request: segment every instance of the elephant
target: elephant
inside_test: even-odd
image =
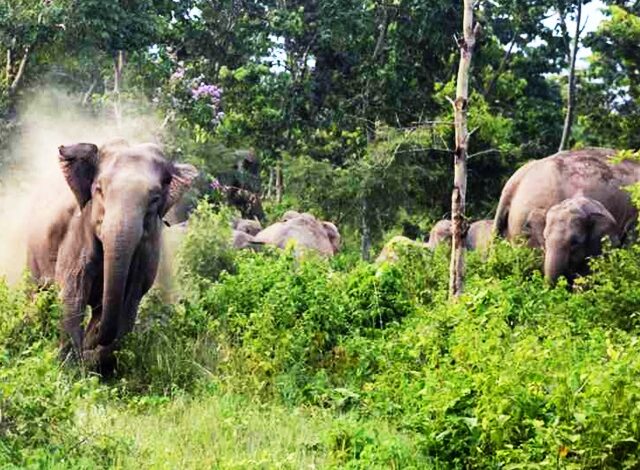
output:
[[[399,260],[398,251],[397,253],[398,247],[415,247],[427,250],[431,249],[427,243],[416,241],[404,236],[395,236],[387,242],[376,259],[374,264],[380,264],[384,262],[390,263],[394,263]]]
[[[255,239],[253,235],[244,231],[233,229],[232,232],[232,246],[236,249],[255,248]]]
[[[254,236],[262,230],[262,226],[259,221],[255,220],[245,219],[235,219],[232,223],[232,227],[235,231],[239,231]]]
[[[263,244],[273,245],[283,249],[292,239],[295,243],[296,255],[300,254],[302,249],[308,249],[316,251],[326,256],[332,256],[340,249],[341,239],[338,229],[332,222],[320,221],[310,214],[306,213],[301,214],[290,211],[284,221],[276,222],[258,233],[254,238],[253,242],[258,245]]]
[[[253,219],[264,220],[264,213],[260,196],[261,185],[260,180],[260,162],[253,151],[237,151],[231,156],[233,160],[227,168],[216,173],[216,180],[212,183],[210,179],[201,175],[195,180],[190,189],[167,213],[164,218],[168,225],[173,225],[187,221],[190,215],[197,206],[199,200],[213,190],[221,191],[229,205],[239,210],[245,219]]]
[[[447,219],[444,219],[437,222],[433,227],[430,232],[429,239],[427,243],[430,249],[435,249],[441,242],[451,242],[451,232],[452,226],[451,221]]]
[[[589,148],[580,150],[563,151],[542,159],[529,162],[514,173],[503,188],[494,222],[494,233],[510,240],[524,237],[530,246],[542,248],[542,232],[546,214],[549,209],[564,200],[579,195],[599,201],[611,214],[617,222],[617,230],[622,233],[635,221],[637,213],[627,193],[622,187],[632,184],[640,180],[640,163],[627,160],[617,163],[612,163],[609,158],[616,154],[615,150],[603,148]]]
[[[487,249],[491,243],[493,227],[493,219],[485,219],[474,222],[469,226],[466,237],[466,248],[469,250],[479,250],[483,251]]]
[[[619,245],[622,234],[614,217],[601,203],[593,199],[582,196],[577,196],[565,200],[549,209],[546,215],[546,222],[544,230],[544,273],[546,278],[553,283],[563,274],[571,283],[576,275],[585,275],[588,270],[588,258],[602,254],[602,238],[608,235],[613,245]]]
[[[150,143],[131,145],[123,140],[116,140],[99,147],[89,142],[59,147],[59,162],[66,185],[56,188],[46,188],[56,196],[46,208],[39,208],[42,215],[31,228],[28,238],[28,266],[37,281],[43,283],[53,279],[59,286],[63,309],[61,352],[63,356],[70,353],[98,371],[111,371],[114,364],[113,354],[121,339],[133,328],[140,300],[153,284],[158,269],[163,216],[188,188],[198,173],[192,165],[167,162],[160,146]],[[82,326],[87,306],[91,308],[91,316],[86,328]]]
[[[217,175],[221,190],[226,197],[228,203],[239,210],[245,219],[256,219],[264,221],[265,217],[260,195],[261,190],[260,171],[260,160],[252,149],[245,151],[236,151],[234,165],[227,171],[221,172]]]

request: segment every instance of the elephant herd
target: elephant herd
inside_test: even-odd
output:
[[[241,219],[233,221],[232,242],[233,247],[237,249],[251,248],[256,249],[263,245],[271,245],[284,249],[288,244],[292,244],[295,254],[299,255],[305,250],[311,250],[330,257],[339,251],[341,243],[341,236],[336,226],[332,222],[318,220],[313,215],[290,210],[286,212],[279,221],[263,229],[259,221],[255,220]]]
[[[85,143],[59,147],[59,164],[63,178],[59,187],[47,187],[45,193],[57,195],[46,205],[34,204],[33,220],[39,221],[29,228],[27,264],[35,280],[44,285],[54,282],[59,286],[64,311],[62,323],[62,353],[84,361],[97,370],[108,371],[113,368],[113,353],[124,336],[133,328],[140,300],[153,284],[158,270],[164,217],[189,188],[199,173],[192,165],[169,162],[158,145],[150,144],[131,145],[122,139],[99,146]],[[466,237],[468,249],[486,249],[495,235],[511,240],[524,239],[530,246],[544,249],[544,273],[552,282],[563,274],[570,280],[587,271],[587,258],[601,254],[603,237],[608,236],[615,245],[624,243],[634,227],[637,213],[624,187],[640,181],[640,164],[632,161],[612,162],[613,150],[594,148],[559,153],[527,164],[514,173],[503,189],[494,220],[480,220],[470,225]],[[282,248],[292,244],[296,256],[305,250],[313,250],[325,256],[332,256],[340,249],[341,237],[337,227],[331,222],[319,220],[310,214],[288,211],[276,222],[264,229],[257,220],[240,219],[233,222],[231,246],[240,249],[258,249],[266,244]],[[435,224],[426,243],[404,240],[431,249],[451,238],[451,222],[444,220]],[[377,261],[394,259],[392,245],[403,240],[397,236],[383,250]],[[83,325],[87,307],[92,312],[89,321]]]
[[[625,187],[640,181],[640,163],[629,160],[615,161],[616,150],[601,148],[586,149],[560,152],[548,157],[530,162],[515,172],[503,188],[495,219],[477,221],[469,225],[466,238],[466,249],[487,249],[495,235],[510,240],[524,240],[529,246],[542,249],[544,253],[544,274],[549,281],[554,282],[561,276],[565,276],[571,283],[577,276],[587,274],[589,258],[601,254],[603,238],[608,238],[613,246],[619,246],[629,239],[635,230],[637,212]],[[427,243],[414,242],[403,237],[395,237],[385,246],[377,261],[392,260],[396,258],[393,247],[399,243],[409,243],[433,249],[440,243],[451,240],[451,221],[442,219],[433,226]]]

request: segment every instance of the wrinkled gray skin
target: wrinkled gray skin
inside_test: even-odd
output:
[[[640,181],[640,164],[630,161],[625,161],[619,164],[611,164],[608,158],[617,152],[610,149],[592,148],[587,149],[561,152],[545,158],[528,163],[514,173],[503,189],[494,223],[494,230],[498,235],[512,240],[523,236],[532,247],[543,247],[542,238],[545,215],[550,208],[566,199],[581,195],[598,201],[610,212],[617,222],[617,231],[624,233],[632,224],[636,217],[636,211],[630,200],[629,196],[621,187]]]
[[[578,275],[585,275],[588,270],[588,258],[602,254],[602,238],[608,235],[613,245],[618,245],[622,234],[619,230],[617,222],[608,210],[599,202],[589,198],[580,196],[568,199],[550,208],[546,216],[546,223],[544,231],[544,249],[545,253],[544,270],[545,276],[549,281],[554,282],[563,275],[571,282]]]
[[[232,229],[254,236],[262,230],[262,226],[259,221],[255,220],[245,219],[235,219],[232,224]]]
[[[466,238],[466,248],[469,250],[485,250],[489,247],[492,238],[493,224],[493,220],[486,219],[484,220],[480,220],[472,223],[469,227]]]
[[[233,229],[232,232],[232,244],[233,248],[238,249],[253,248],[255,241],[254,236],[248,233],[239,230]]]
[[[59,161],[67,186],[56,189],[55,203],[43,208],[39,223],[32,226],[28,241],[28,265],[35,279],[41,282],[54,280],[60,285],[63,308],[63,352],[72,347],[74,352],[99,370],[109,371],[113,364],[112,354],[120,339],[132,329],[140,300],[152,285],[157,272],[162,224],[161,218],[189,186],[197,173],[193,166],[169,163],[158,146],[151,144],[131,145],[119,139],[98,149],[94,144],[79,144],[59,147]],[[91,308],[91,318],[85,330],[82,325],[87,305]]]
[[[298,256],[305,249],[313,250],[327,256],[332,256],[339,250],[341,242],[340,234],[336,226],[330,222],[320,221],[311,215],[306,213],[301,214],[290,210],[282,219],[261,231],[255,236],[253,241],[257,244],[268,244],[283,248],[293,239],[296,244],[295,252]]]
[[[452,225],[450,220],[444,219],[437,222],[433,227],[430,232],[429,239],[427,243],[430,249],[435,249],[440,243],[445,242],[451,242],[451,231]]]

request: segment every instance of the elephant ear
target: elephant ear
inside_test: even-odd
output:
[[[529,240],[529,246],[539,248],[543,248],[545,245],[545,238],[544,234],[546,226],[546,219],[547,215],[543,209],[535,209],[530,211],[526,219],[522,230]]]
[[[609,236],[611,241],[614,246],[618,246],[620,244],[620,240],[616,232],[616,228],[617,222],[610,212],[600,204],[598,204],[593,206],[588,214],[588,218],[590,229],[590,238],[589,236],[590,252],[595,254],[599,254],[601,250],[601,241],[604,236]]]
[[[333,223],[326,221],[322,221],[321,223],[323,226],[331,244],[334,249],[334,253],[338,251],[341,245],[341,237],[337,228]]]
[[[183,194],[188,190],[199,173],[193,165],[187,164],[179,164],[173,163],[170,167],[170,171],[171,179],[169,183],[167,201],[161,215],[164,216],[175,203],[180,200]]]
[[[80,208],[83,208],[91,198],[91,189],[98,167],[98,146],[88,143],[80,143],[67,146],[61,145],[59,148],[59,161],[64,178],[75,196]]]

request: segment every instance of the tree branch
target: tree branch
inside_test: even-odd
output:
[[[576,87],[576,75],[575,71],[578,51],[579,49],[579,41],[581,29],[582,0],[579,0],[576,15],[576,27],[570,59],[570,63],[568,85],[567,108],[561,141],[559,147],[559,151],[563,150],[568,146],[571,136],[574,115],[574,111]]]
[[[9,88],[9,93],[12,94],[16,91],[23,77],[26,64],[27,60],[28,60],[30,51],[30,47],[26,45],[23,56],[19,64],[18,69],[14,78]]]
[[[493,89],[499,78],[502,74],[510,58],[517,39],[517,32],[514,32],[513,36],[509,43],[509,45],[500,63],[498,68],[493,75],[492,79],[486,87],[483,96],[487,98]]]

